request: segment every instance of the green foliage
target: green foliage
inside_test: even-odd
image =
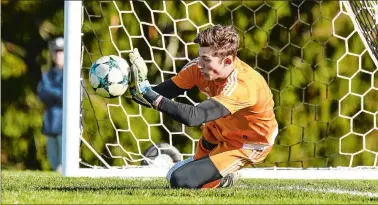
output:
[[[36,95],[37,84],[41,77],[41,68],[45,66],[48,61],[46,53],[47,47],[46,41],[56,35],[63,35],[63,3],[60,4],[34,1],[2,1],[2,39],[1,46],[2,76],[1,74],[2,85],[1,89],[2,95],[2,111],[1,115],[2,127],[1,133],[2,137],[1,150],[2,157],[1,162],[3,168],[44,169],[50,169],[46,156],[45,150],[46,138],[41,134],[42,122],[43,105]]]
[[[19,56],[8,51],[6,45],[5,47],[5,43],[2,42],[2,52],[1,57],[2,65],[4,69],[2,71],[2,79],[6,80],[7,79],[14,77],[16,78],[21,76],[21,75],[25,74],[27,67],[25,63],[20,56]],[[21,54],[22,55],[24,53],[22,49],[10,43],[7,43],[8,46],[16,52]]]

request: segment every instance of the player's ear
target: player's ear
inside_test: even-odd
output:
[[[228,66],[232,64],[233,62],[233,57],[231,55],[227,55],[229,56],[226,56],[223,60],[225,66]]]

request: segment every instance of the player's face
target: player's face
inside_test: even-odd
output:
[[[199,66],[201,74],[203,75],[205,80],[212,80],[223,79],[227,78],[230,73],[230,69],[232,69],[232,65],[230,68],[230,63],[225,63],[226,59],[221,59],[218,57],[212,56],[213,50],[209,47],[200,47],[199,50]]]

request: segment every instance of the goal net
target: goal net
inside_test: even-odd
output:
[[[171,164],[195,154],[196,145],[201,135],[200,127],[188,127],[156,111],[139,105],[125,96],[110,99],[101,97],[94,92],[88,80],[89,68],[94,61],[104,55],[117,55],[127,59],[133,48],[138,48],[149,68],[148,78],[151,84],[156,85],[174,76],[187,63],[198,55],[198,46],[192,42],[199,31],[216,24],[233,25],[239,33],[241,39],[238,57],[259,72],[267,81],[273,93],[275,104],[274,110],[279,126],[279,132],[272,151],[263,162],[242,170],[243,177],[277,178],[378,178],[377,164],[378,158],[378,82],[376,1],[318,1],[102,1],[66,2],[65,29],[66,51],[64,118],[63,168],[65,176],[107,176],[154,177],[165,176]],[[173,100],[194,105],[208,98],[196,88]],[[176,159],[170,161],[163,158],[169,153],[175,153],[176,148],[179,153]],[[150,154],[146,156],[149,147]]]

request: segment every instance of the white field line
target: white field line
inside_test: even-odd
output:
[[[297,186],[290,186],[288,187],[278,187],[280,188],[290,190],[300,190],[312,192],[317,192],[330,193],[341,194],[345,194],[359,196],[365,196],[378,198],[378,193],[367,192],[355,191],[346,190],[330,188],[322,188],[318,189],[314,188],[309,188]]]
[[[282,186],[278,187],[274,187],[277,189],[286,190],[294,190],[312,192],[332,193],[337,194],[345,194],[357,196],[365,196],[369,197],[378,198],[378,192],[375,193],[371,192],[367,192],[355,191],[338,189],[330,188],[311,188],[300,186]],[[251,188],[250,186],[244,185],[239,185],[239,187],[246,187]],[[259,186],[258,188],[266,189],[266,187],[263,187],[265,188]],[[258,187],[254,187],[252,188],[256,188]]]

